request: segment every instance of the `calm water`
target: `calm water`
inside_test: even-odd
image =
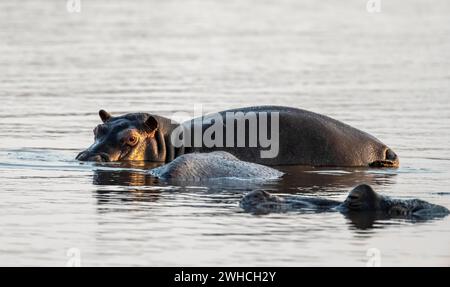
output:
[[[345,265],[366,266],[368,248],[378,248],[382,265],[450,265],[450,218],[417,223],[401,220],[354,222],[337,213],[305,214],[292,213],[255,216],[244,213],[238,208],[238,201],[245,192],[259,188],[281,193],[305,193],[343,200],[351,187],[367,181],[379,192],[401,198],[418,198],[450,207],[450,17],[450,3],[446,1],[382,1],[382,13],[367,13],[365,0],[344,1],[213,1],[82,1],[82,13],[67,13],[65,1],[23,1],[3,0],[0,7],[0,265],[66,265],[68,248],[76,248],[81,251],[81,265],[220,265]],[[97,166],[74,161],[75,154],[92,142],[92,128],[99,123],[97,112],[101,107],[115,114],[138,111],[152,112],[168,116],[177,111],[191,112],[195,103],[203,104],[206,111],[258,104],[289,105],[327,114],[371,133],[396,150],[402,160],[400,169],[283,169],[289,173],[283,180],[269,182],[227,181],[210,184],[177,184],[159,181],[145,174],[145,167]]]

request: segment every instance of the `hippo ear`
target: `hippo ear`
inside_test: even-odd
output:
[[[102,123],[106,123],[112,116],[109,113],[102,109],[99,111],[99,115],[101,119],[104,122]]]
[[[150,131],[155,131],[158,127],[158,122],[155,117],[154,117],[150,115],[147,120],[146,120],[144,124],[146,128]]]

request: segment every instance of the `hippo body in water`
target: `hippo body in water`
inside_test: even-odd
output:
[[[234,156],[225,152],[217,151],[209,153],[195,153],[185,154],[178,157],[171,162],[162,166],[149,171],[150,174],[161,179],[194,180],[196,181],[203,180],[223,178],[246,179],[275,179],[281,177],[283,173],[273,168],[240,160]]]
[[[326,199],[303,196],[293,196],[283,197],[270,194],[267,192],[259,190],[251,192],[244,196],[239,205],[247,212],[258,214],[278,213],[296,211],[312,211],[316,212],[327,211],[337,211],[346,214],[352,214],[371,213],[383,218],[407,218],[428,219],[442,217],[449,215],[450,211],[445,207],[429,203],[425,201],[417,199],[410,199],[406,200],[396,199],[381,195],[377,193],[368,185],[363,184],[354,188],[349,194],[344,202],[340,202]]]
[[[244,148],[237,147],[233,148],[226,146],[226,142],[228,135],[224,132],[225,137],[223,147],[213,147],[213,149],[227,151],[242,160],[268,165],[295,165],[318,166],[334,166],[349,167],[354,166],[395,167],[399,166],[399,159],[392,149],[371,135],[332,118],[305,110],[295,108],[278,106],[259,106],[228,110],[204,116],[202,121],[196,119],[183,123],[185,130],[190,131],[197,129],[205,131],[217,121],[218,115],[222,118],[221,123],[225,131],[232,122],[227,120],[228,114],[237,118],[234,125],[232,125],[234,146],[238,145],[236,140],[239,136],[237,127],[254,114],[257,119],[253,128],[260,136],[261,130],[275,130],[271,124],[273,119],[277,123],[278,131],[270,135],[277,137],[280,144],[276,147],[264,148],[258,141],[254,147],[248,145]],[[186,152],[204,152],[211,151],[211,147],[203,145],[202,147],[185,148]],[[264,152],[267,154],[277,148],[277,153],[276,157],[262,156]],[[246,143],[252,142],[246,129],[245,139]],[[189,145],[194,146],[194,139],[190,140]],[[239,117],[239,113],[244,114]]]
[[[347,166],[362,166],[395,167],[399,164],[398,156],[389,148],[375,137],[343,123],[325,116],[304,110],[294,108],[273,106],[259,106],[225,111],[189,121],[179,124],[161,116],[144,113],[135,113],[114,117],[102,109],[99,114],[103,122],[94,129],[95,143],[76,157],[80,161],[133,161],[170,162],[183,154],[198,152],[226,151],[241,160],[267,165]],[[204,134],[208,133],[208,128],[213,127],[222,127],[223,137],[220,141],[215,134],[216,145],[211,145],[205,142],[195,145],[195,132],[199,130]],[[175,131],[183,144],[173,143]],[[259,137],[255,142],[250,137],[255,131]],[[268,156],[262,156],[269,148],[272,153]],[[243,147],[238,144],[239,139],[245,139]],[[266,142],[261,141],[261,135],[265,135]],[[267,147],[269,137],[271,146]],[[255,125],[251,124],[252,120],[256,120]]]

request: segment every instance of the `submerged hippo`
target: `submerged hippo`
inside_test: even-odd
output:
[[[251,192],[243,197],[239,205],[247,212],[258,214],[264,214],[276,212],[303,211],[338,211],[344,214],[369,213],[374,213],[384,217],[394,217],[415,218],[428,219],[447,216],[450,212],[446,207],[433,204],[417,199],[409,199],[407,200],[395,199],[376,193],[369,185],[363,184],[354,188],[349,194],[344,202],[340,202],[326,199],[303,196],[294,196],[284,197],[273,195],[265,191],[260,190]]]
[[[103,110],[98,111],[103,122],[94,129],[95,143],[76,157],[79,161],[135,161],[170,162],[181,155],[196,152],[226,151],[241,160],[267,165],[347,166],[397,167],[400,161],[394,151],[373,136],[334,119],[308,111],[294,108],[273,106],[260,106],[224,111],[188,121],[181,124],[174,122],[167,118],[145,113],[133,113],[115,117]],[[209,135],[214,143],[201,141]],[[200,131],[200,138],[196,136]]]
[[[225,178],[258,179],[273,179],[281,177],[283,173],[273,168],[240,160],[227,152],[217,151],[209,153],[194,153],[182,155],[178,157],[171,162],[162,166],[149,171],[152,175],[162,179],[197,180]]]

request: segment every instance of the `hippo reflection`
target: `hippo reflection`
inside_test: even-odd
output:
[[[143,172],[116,169],[118,170],[94,170],[93,184],[98,186],[98,187],[95,193],[95,197],[99,206],[103,205],[116,204],[122,205],[126,202],[154,202],[158,200],[160,196],[160,190],[149,190],[148,186],[154,186],[158,184],[157,179],[148,175]],[[99,211],[108,211],[107,207],[99,207]]]

